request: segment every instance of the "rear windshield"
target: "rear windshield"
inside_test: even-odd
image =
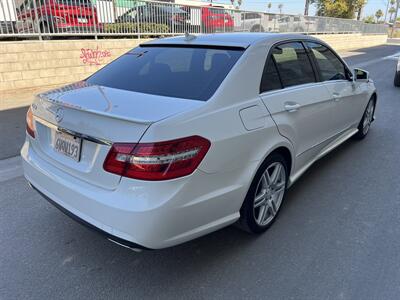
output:
[[[106,66],[87,79],[87,83],[114,88],[149,94],[197,100],[206,101],[211,97],[242,54],[244,49],[236,48],[222,49],[216,48],[170,47],[150,47],[149,46],[136,48]]]

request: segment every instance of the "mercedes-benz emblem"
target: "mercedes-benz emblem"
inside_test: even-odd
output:
[[[55,115],[55,120],[59,123],[61,122],[64,116],[64,109],[62,107],[58,107],[60,108],[57,108]]]

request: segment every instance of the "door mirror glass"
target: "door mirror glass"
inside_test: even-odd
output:
[[[354,69],[354,79],[355,81],[364,82],[368,82],[369,80],[369,72],[366,71],[361,69]]]

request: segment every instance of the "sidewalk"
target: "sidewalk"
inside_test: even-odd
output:
[[[4,92],[0,92],[0,111],[12,109],[26,106],[30,105],[33,99],[34,95],[35,95],[48,89],[22,89],[17,92],[10,93]],[[50,89],[51,87],[47,88]]]

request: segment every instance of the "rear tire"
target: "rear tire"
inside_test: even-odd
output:
[[[251,184],[240,211],[241,216],[238,222],[238,227],[251,233],[261,233],[267,230],[274,222],[279,212],[285,197],[289,173],[287,163],[282,155],[277,153],[269,156],[260,167],[255,176]]]
[[[354,138],[359,140],[364,139],[367,135],[369,131],[374,115],[376,103],[376,101],[375,97],[372,97],[368,103],[368,104],[365,110],[362,118],[358,126],[358,131],[354,136]]]
[[[250,32],[264,32],[264,28],[263,27],[259,25],[257,25],[253,26],[250,30]]]
[[[394,82],[394,86],[399,87],[400,87],[400,71],[397,71],[395,75]]]

